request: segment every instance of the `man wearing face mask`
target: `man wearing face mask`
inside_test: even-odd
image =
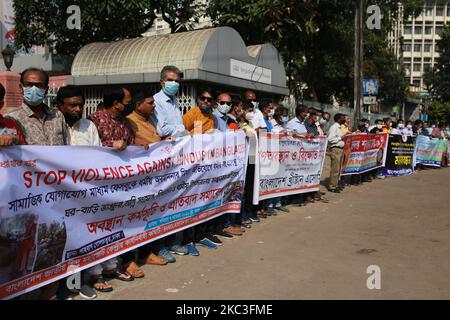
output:
[[[247,119],[255,130],[262,129],[266,129],[266,122],[264,121],[264,117],[262,113],[259,108],[259,104],[256,99],[256,95],[254,91],[249,90],[245,92],[244,93],[244,97],[245,101],[251,102],[253,105],[254,109],[254,113],[252,117],[251,116],[251,120]]]
[[[104,109],[91,114],[88,118],[96,125],[103,147],[112,147],[117,150],[124,150],[128,146],[132,144],[134,139],[132,130],[129,122],[126,117],[132,112],[134,108],[131,103],[132,99],[131,93],[126,88],[116,88],[105,91],[103,99]]]
[[[239,125],[240,118],[244,115],[244,113],[242,101],[240,98],[235,98],[232,102],[232,107],[229,114],[228,115],[227,123],[227,127],[232,130],[237,130],[240,128]]]
[[[176,96],[179,90],[179,83],[181,79],[181,72],[176,66],[164,66],[160,74],[160,82],[162,89],[154,97],[156,106],[154,116],[152,116],[153,123],[156,124],[158,134],[161,138],[165,138],[169,136],[182,136],[187,134],[183,122],[179,104]]]
[[[232,101],[231,96],[227,93],[222,93],[218,96],[217,101],[217,107],[215,111],[214,109],[214,115],[216,119],[217,124],[217,128],[221,131],[226,131],[228,128],[227,124],[229,116],[228,113],[230,112],[232,105]]]
[[[189,110],[183,117],[183,124],[186,130],[193,134],[202,134],[207,133],[213,131],[216,127],[216,121],[213,112],[213,105],[214,99],[212,95],[208,90],[204,90],[201,94],[198,100],[197,106]]]
[[[60,111],[49,108],[44,102],[48,89],[49,78],[47,73],[40,69],[34,68],[30,68],[21,73],[20,84],[24,100],[24,104],[6,115],[16,121],[24,137],[26,143],[30,145],[63,145],[67,144],[68,138],[68,133],[63,114]]]

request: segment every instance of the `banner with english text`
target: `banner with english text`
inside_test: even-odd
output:
[[[323,136],[311,138],[302,138],[295,134],[277,133],[259,133],[255,170],[254,195],[253,203],[257,203],[258,201],[277,197],[309,192],[318,191],[320,187],[320,179],[326,154],[327,144],[327,138]]]
[[[241,132],[228,132],[185,137],[153,144],[146,150],[142,147],[130,147],[121,152],[102,147],[35,146],[0,148],[0,273],[0,299],[11,298],[62,278],[155,240],[226,213],[239,213],[243,194],[248,151],[245,135]]]

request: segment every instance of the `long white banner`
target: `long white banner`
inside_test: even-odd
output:
[[[165,141],[151,145],[149,150],[139,147],[130,147],[122,153],[108,148],[90,147],[45,147],[29,146],[5,148],[0,149],[0,267],[0,299],[9,298],[22,294],[160,238],[229,212],[240,212],[248,154],[248,149],[244,134],[228,132],[180,138],[173,142]]]
[[[320,179],[326,154],[327,144],[327,137],[321,136],[307,139],[291,134],[287,134],[261,133],[258,140],[258,144],[255,171],[254,194],[253,203],[257,204],[261,200],[282,196],[315,191],[319,190],[320,186]]]

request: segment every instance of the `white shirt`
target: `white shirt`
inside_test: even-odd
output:
[[[318,121],[314,124],[316,124],[317,129],[319,133],[319,135],[323,136],[324,135],[324,131],[322,127],[323,126],[321,126],[319,121]]]
[[[254,116],[252,120],[250,121],[253,128],[267,128],[267,126],[265,122],[263,114],[259,109],[255,108],[254,109]]]
[[[87,119],[83,118],[74,124],[72,128],[67,125],[68,130],[69,134],[69,145],[88,146],[102,146],[100,138],[96,127],[93,122]]]
[[[277,123],[274,126],[273,124],[272,132],[275,133],[280,133],[286,131],[286,129],[281,125]]]
[[[297,117],[295,117],[289,121],[286,127],[287,130],[290,131],[300,134],[302,134],[307,133],[306,126],[305,128],[304,122],[300,121]]]
[[[334,123],[330,128],[328,136],[328,140],[330,145],[330,147],[338,147],[343,148],[344,146],[344,142],[342,138],[342,136],[341,125],[338,123]]]

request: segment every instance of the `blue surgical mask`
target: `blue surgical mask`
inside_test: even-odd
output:
[[[174,96],[178,93],[179,89],[179,83],[175,81],[165,81],[163,89],[164,93],[165,93],[170,96]]]
[[[289,122],[289,117],[287,116],[283,116],[282,119],[283,123],[286,124]]]
[[[24,94],[24,98],[25,102],[32,106],[37,106],[43,103],[43,102],[45,98],[45,94],[46,90],[34,86],[30,87],[23,87]]]
[[[212,106],[209,106],[205,104],[201,103],[200,102],[199,106],[203,113],[207,114],[211,114],[212,112]]]
[[[327,120],[323,118],[321,119],[320,119],[319,123],[321,124],[319,125],[323,125],[322,126],[327,124]]]

